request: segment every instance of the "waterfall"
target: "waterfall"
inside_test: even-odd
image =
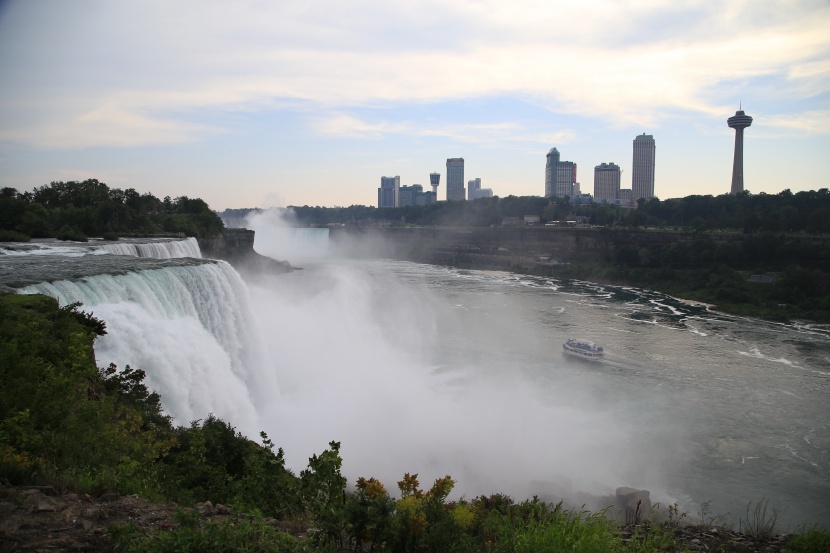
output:
[[[203,264],[136,271],[118,275],[97,275],[71,281],[45,282],[20,288],[19,293],[41,293],[57,298],[61,305],[79,301],[85,309],[106,322],[108,334],[96,340],[95,351],[98,365],[103,367],[112,362],[122,368],[126,364],[146,371],[148,388],[161,391],[164,409],[181,425],[212,413],[235,424],[247,435],[258,433],[257,408],[266,404],[277,389],[275,376],[264,348],[265,343],[255,322],[247,287],[236,272],[225,262]]]
[[[284,259],[295,265],[321,261],[329,256],[329,228],[303,228],[260,226],[252,223],[251,227],[256,233],[255,250],[259,253],[275,259]]]
[[[123,241],[112,243],[103,244],[96,247],[96,251],[119,255],[124,255],[162,259],[179,258],[184,257],[201,258],[202,256],[197,240],[191,237],[184,240],[149,242],[141,242],[143,243]]]

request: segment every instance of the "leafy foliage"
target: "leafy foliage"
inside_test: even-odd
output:
[[[20,241],[22,237],[40,238],[53,237],[63,240],[86,241],[88,236],[105,236],[109,239],[116,239],[120,235],[142,235],[163,233],[182,233],[189,236],[210,236],[218,234],[225,225],[203,200],[184,196],[173,199],[167,197],[161,200],[148,193],[142,195],[132,188],[125,190],[110,187],[94,178],[83,181],[55,182],[21,193],[12,188],[0,188],[0,231],[11,240]]]
[[[168,531],[162,531],[149,534],[142,534],[133,526],[111,529],[110,534],[118,551],[126,553],[180,553],[184,552],[235,553],[240,551],[269,553],[273,552],[298,553],[307,550],[297,539],[290,535],[275,529],[258,518],[240,518],[218,522],[207,522],[203,524],[198,520],[190,519],[184,516],[178,527]]]
[[[788,548],[795,553],[822,553],[830,550],[830,532],[817,525],[813,525],[815,526],[802,528],[801,531],[794,535],[787,544]]]
[[[59,308],[55,300],[46,296],[0,295],[0,379],[4,384],[0,389],[0,477],[14,483],[46,483],[90,493],[113,491],[186,502],[210,500],[256,510],[281,518],[300,510],[296,497],[297,481],[284,466],[282,449],[275,455],[271,441],[264,433],[262,446],[237,433],[232,426],[212,416],[185,427],[174,428],[169,417],[162,412],[160,395],[145,388],[145,371],[127,366],[121,371],[114,365],[99,370],[95,365],[93,339],[107,331],[104,323],[72,304]]]

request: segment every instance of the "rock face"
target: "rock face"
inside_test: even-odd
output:
[[[201,251],[203,256],[214,259],[219,259],[227,261],[244,276],[249,277],[264,274],[274,274],[290,272],[294,269],[288,262],[275,260],[257,253],[254,248],[255,231],[242,228],[223,229],[221,234],[215,237],[197,239]]]
[[[650,492],[647,490],[643,490],[627,487],[620,487],[616,489],[616,505],[620,511],[621,519],[628,524],[638,524],[643,521],[650,519],[652,514],[652,506],[650,500]]]

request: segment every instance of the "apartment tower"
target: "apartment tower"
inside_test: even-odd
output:
[[[448,158],[446,163],[447,175],[447,194],[446,199],[449,201],[461,201],[465,200],[464,174],[464,158]]]
[[[595,200],[618,200],[620,195],[620,188],[621,174],[620,167],[613,163],[602,163],[595,167],[594,180],[594,194]]]
[[[548,153],[546,157],[545,184],[545,197],[558,196],[562,197],[574,195],[574,190],[577,180],[576,176],[577,166],[574,162],[566,161],[560,161],[560,152],[554,147]]]
[[[481,187],[481,178],[476,178],[474,179],[468,180],[467,185],[467,199],[471,201],[477,198],[476,193]]]
[[[391,208],[398,207],[398,198],[400,183],[400,176],[393,177],[381,177],[381,186],[378,190],[378,208]]]
[[[639,198],[650,199],[654,196],[655,166],[655,157],[656,145],[653,136],[644,134],[636,137],[633,142],[632,185],[632,200],[636,202]]]

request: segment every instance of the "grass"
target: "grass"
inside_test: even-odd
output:
[[[830,532],[816,525],[808,528],[804,527],[787,542],[787,547],[794,553],[825,553],[830,551]]]
[[[144,534],[131,525],[120,528],[111,528],[109,534],[117,551],[125,553],[184,553],[188,552],[221,553],[233,553],[241,551],[252,553],[281,552],[290,553],[308,551],[305,545],[290,535],[275,529],[258,518],[245,518],[239,517],[219,522],[201,522],[198,514],[181,511],[177,514],[178,526],[172,530],[151,532]]]
[[[753,506],[751,501],[747,506],[747,515],[745,521],[742,517],[739,522],[740,531],[752,537],[757,538],[765,539],[775,535],[775,527],[782,514],[776,506],[770,507],[767,499],[762,499]]]

